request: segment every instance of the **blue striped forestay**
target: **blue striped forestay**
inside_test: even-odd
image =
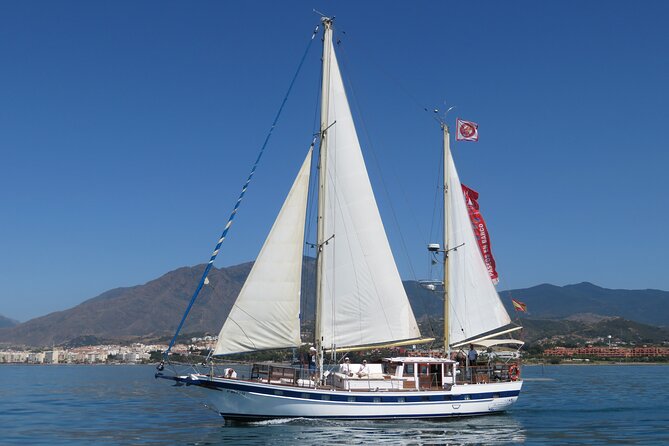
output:
[[[195,291],[191,298],[173,337],[168,347],[163,354],[164,359],[168,359],[168,355],[175,343],[178,336],[193,305],[205,283],[209,272],[210,271],[237,213],[243,198],[253,177],[263,155],[285,105],[303,65],[313,41],[319,29],[318,25],[314,31],[301,59],[298,66],[267,135],[262,145],[258,155],[247,179],[243,186],[237,201],[230,215],[226,225],[217,243]],[[311,143],[313,148],[314,142]]]

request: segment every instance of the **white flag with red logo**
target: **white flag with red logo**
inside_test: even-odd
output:
[[[478,141],[478,124],[474,123],[474,122],[462,120],[458,118],[456,122],[456,141]]]

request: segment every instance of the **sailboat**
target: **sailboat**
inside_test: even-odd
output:
[[[443,352],[390,357],[377,364],[350,364],[341,354],[361,350],[417,345],[435,340],[422,337],[392,254],[365,165],[333,45],[333,21],[324,16],[318,176],[317,256],[316,261],[316,316],[313,348],[316,363],[313,370],[262,364],[253,366],[249,377],[239,377],[231,368],[220,374],[208,366],[191,373],[166,373],[161,366],[156,376],[207,390],[210,403],[226,420],[248,421],[281,418],[367,419],[432,418],[479,415],[503,411],[516,401],[522,388],[518,362],[491,362],[477,366],[457,356],[468,347],[480,349],[523,342],[503,337],[521,328],[512,324],[490,278],[471,225],[458,174],[450,152],[449,127],[442,122],[444,157],[444,245],[430,244],[427,248],[435,255],[443,256],[444,278],[439,287],[444,303],[444,339]],[[314,143],[312,144],[239,296],[222,326],[212,356],[223,357],[229,354],[300,346],[300,296],[306,211]],[[328,356],[335,364],[325,364]]]

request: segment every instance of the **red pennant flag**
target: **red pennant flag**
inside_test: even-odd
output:
[[[516,311],[525,312],[527,312],[527,306],[526,304],[516,300],[512,298],[512,302],[513,306]]]
[[[483,259],[492,281],[496,285],[499,281],[498,274],[496,270],[496,264],[491,250],[490,239],[485,222],[480,212],[478,201],[479,194],[475,191],[462,184],[461,184],[469,214],[472,227],[480,249]]]
[[[456,141],[471,141],[478,142],[478,124],[471,121],[462,120],[458,118],[456,122]]]

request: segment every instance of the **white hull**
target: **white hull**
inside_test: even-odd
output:
[[[517,400],[523,381],[462,385],[453,386],[450,390],[436,391],[408,391],[360,392],[323,390],[267,384],[195,374],[179,379],[189,385],[195,385],[209,390],[208,400],[225,419],[250,421],[277,418],[379,419],[413,418],[420,419],[481,415],[504,411]]]

